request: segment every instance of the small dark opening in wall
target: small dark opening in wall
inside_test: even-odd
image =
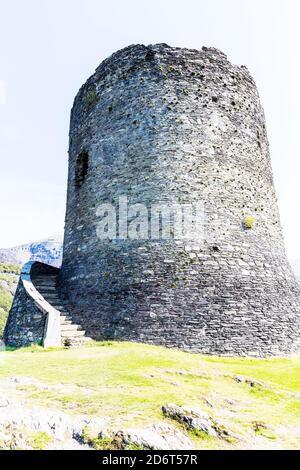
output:
[[[89,156],[87,152],[86,151],[82,151],[77,158],[76,162],[75,175],[75,188],[78,189],[81,187],[86,178],[88,170],[89,162]]]
[[[146,60],[148,61],[152,61],[155,57],[155,52],[153,50],[149,49],[146,54],[145,57]]]

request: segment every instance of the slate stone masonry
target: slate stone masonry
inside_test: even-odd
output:
[[[93,338],[141,341],[207,353],[252,355],[284,354],[299,350],[300,303],[299,289],[286,257],[273,182],[264,114],[254,81],[246,68],[232,65],[223,53],[213,48],[194,50],[175,48],[162,44],[152,46],[134,45],[117,52],[103,62],[80,90],[75,100],[71,115],[68,194],[63,261],[60,277],[60,289],[72,304],[75,317]],[[119,196],[126,193],[132,202],[150,204],[157,201],[188,203],[205,201],[205,243],[198,246],[194,243],[170,241],[101,241],[96,238],[96,207],[104,202],[116,204]],[[78,185],[78,160],[84,152],[86,157],[85,175]],[[246,230],[242,220],[249,216],[255,218],[255,227]]]
[[[46,318],[45,314],[39,310],[32,299],[28,295],[21,280],[20,279],[16,292],[12,308],[11,308],[4,332],[4,339],[6,346],[15,347],[29,346],[31,344],[42,344],[45,326]]]
[[[12,305],[6,324],[3,337],[6,346],[15,347],[29,346],[31,344],[43,344],[45,337],[45,331],[50,305],[44,300],[36,289],[33,283],[36,277],[45,274],[57,275],[58,269],[49,265],[38,262],[27,262],[23,267]]]

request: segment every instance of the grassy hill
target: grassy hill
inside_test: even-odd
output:
[[[108,417],[110,427],[117,430],[132,427],[141,427],[163,421],[172,421],[162,415],[161,406],[170,403],[200,408],[215,420],[234,437],[229,439],[208,436],[204,433],[193,434],[177,422],[171,422],[187,434],[193,441],[195,448],[206,449],[272,448],[291,449],[300,447],[300,357],[263,359],[235,358],[224,358],[194,354],[158,347],[133,343],[103,342],[85,348],[45,350],[38,347],[0,353],[0,386],[9,378],[27,378],[18,382],[16,389],[19,398],[26,400],[31,404],[63,410],[68,413],[93,416]]]
[[[12,303],[13,297],[18,281],[19,275],[21,270],[21,266],[13,264],[5,263],[0,263],[0,338],[1,338],[6,321],[8,313]]]

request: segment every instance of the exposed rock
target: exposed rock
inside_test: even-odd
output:
[[[120,431],[115,435],[120,438],[124,448],[131,445],[146,449],[165,450],[185,450],[192,449],[192,444],[189,438],[184,433],[173,426],[165,423],[159,423],[145,429],[132,429],[125,431]]]
[[[215,437],[219,436],[216,430],[215,424],[211,417],[205,412],[197,408],[184,407],[180,407],[176,405],[172,404],[167,405],[162,407],[162,411],[164,415],[181,423],[185,425],[187,429],[191,431],[195,430],[203,432],[211,436]]]
[[[57,446],[60,447],[62,443],[71,442],[76,446],[80,440],[83,430],[87,425],[92,423],[100,429],[103,425],[103,421],[99,418],[92,418],[84,416],[78,416],[74,417],[62,412],[38,407],[28,408],[24,402],[15,400],[9,401],[3,398],[0,404],[0,448],[14,449],[19,448],[25,449],[29,447],[26,443],[27,437],[34,433],[43,432],[50,436],[52,448]]]
[[[131,449],[180,450],[192,449],[192,442],[185,433],[168,423],[160,422],[142,429],[126,429],[118,431],[110,428],[110,417],[93,418],[82,415],[73,416],[61,411],[39,407],[28,407],[26,402],[16,398],[16,385],[40,385],[38,381],[33,380],[31,384],[27,377],[13,377],[2,384],[8,390],[0,389],[1,398],[0,403],[0,449],[30,449],[32,445],[30,438],[39,434],[44,434],[50,440],[46,442],[46,449]],[[7,399],[5,395],[7,391],[13,398]]]
[[[236,436],[226,429],[224,425],[220,423],[207,413],[199,408],[189,407],[183,407],[172,404],[165,405],[167,406],[162,406],[162,411],[164,415],[181,423],[190,431],[196,431],[205,433],[210,436],[215,437],[220,437],[225,439],[232,438],[238,438]]]
[[[27,443],[23,433],[13,424],[8,423],[5,425],[0,427],[0,449],[11,450],[15,450],[19,449],[26,450],[31,448]]]
[[[236,375],[234,378],[235,381],[239,383],[245,383],[249,385],[251,387],[255,387],[266,388],[266,384],[265,384],[262,382],[251,378],[240,375]]]
[[[9,406],[9,401],[5,398],[0,397],[0,408]]]

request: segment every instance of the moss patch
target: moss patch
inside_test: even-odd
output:
[[[51,438],[46,432],[39,432],[34,433],[29,437],[26,440],[29,446],[33,448],[35,450],[44,450],[50,443],[52,439]]]
[[[243,224],[246,229],[253,229],[256,223],[256,219],[255,218],[251,216],[248,216],[243,219]]]
[[[86,91],[85,98],[85,102],[87,106],[91,108],[96,106],[97,102],[98,104],[99,99],[97,95],[96,89],[95,87],[91,87]]]

